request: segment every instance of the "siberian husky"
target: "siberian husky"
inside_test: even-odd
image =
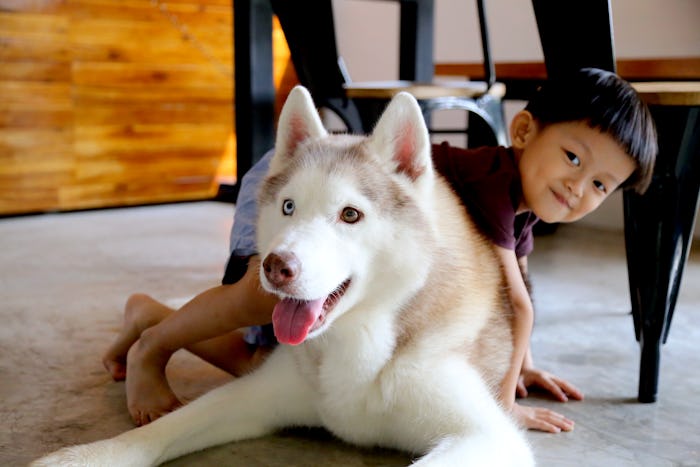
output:
[[[89,465],[126,466],[155,465],[185,454],[235,440],[258,437],[288,426],[324,427],[343,440],[362,446],[383,446],[415,453],[417,466],[527,466],[535,463],[523,433],[497,403],[492,391],[504,373],[510,356],[511,324],[503,302],[501,273],[489,242],[479,234],[445,181],[433,171],[429,138],[417,101],[407,93],[396,95],[369,137],[327,134],[307,90],[299,86],[291,92],[280,117],[275,154],[259,195],[258,243],[262,260],[259,277],[263,287],[282,299],[273,312],[274,329],[281,343],[260,368],[151,423],[107,440],[66,448],[37,461],[36,465]]]

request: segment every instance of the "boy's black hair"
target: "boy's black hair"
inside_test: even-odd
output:
[[[614,73],[594,68],[585,68],[564,78],[548,81],[541,86],[525,108],[539,122],[545,125],[555,123],[578,121],[585,121],[592,127],[612,136],[628,155],[633,158],[636,164],[636,170],[621,186],[634,189],[639,193],[644,193],[650,183],[658,148],[654,123],[648,108],[628,82],[622,79]]]

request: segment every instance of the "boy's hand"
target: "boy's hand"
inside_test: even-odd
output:
[[[558,401],[565,402],[571,398],[577,400],[583,400],[583,393],[572,384],[548,372],[534,368],[523,368],[517,385],[516,392],[519,397],[524,398],[528,396],[528,387],[538,387],[550,392]]]
[[[544,408],[524,406],[515,403],[512,407],[511,412],[516,420],[522,425],[528,429],[536,430],[553,433],[558,433],[562,431],[572,431],[574,427],[574,422],[568,419],[564,416],[556,412]]]

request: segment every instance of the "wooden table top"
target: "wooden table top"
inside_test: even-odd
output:
[[[685,106],[700,106],[700,81],[669,81],[667,82],[640,82],[632,83],[635,89],[647,104],[652,105]]]

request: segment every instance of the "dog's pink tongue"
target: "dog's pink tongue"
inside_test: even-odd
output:
[[[303,301],[291,299],[285,299],[279,302],[275,307],[273,311],[272,318],[274,333],[279,342],[284,344],[297,345],[304,341],[311,327],[316,321],[321,313],[325,298],[309,301]]]

